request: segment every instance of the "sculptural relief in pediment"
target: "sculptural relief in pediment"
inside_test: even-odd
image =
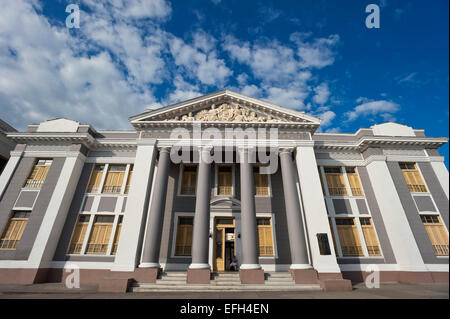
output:
[[[209,109],[203,109],[195,113],[191,112],[187,114],[181,116],[177,116],[166,121],[180,121],[189,122],[193,121],[216,122],[282,122],[282,120],[275,118],[270,115],[263,115],[249,109],[240,107],[240,105],[236,104],[230,104],[224,103],[217,107],[214,103]]]

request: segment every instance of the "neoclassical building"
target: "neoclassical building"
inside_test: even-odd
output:
[[[186,272],[187,284],[209,284],[212,274],[230,271],[232,259],[236,260],[241,284],[260,284],[264,290],[265,273],[283,272],[291,274],[296,284],[318,284],[336,289],[348,289],[350,281],[360,282],[375,269],[383,282],[448,282],[449,177],[447,168],[437,149],[447,142],[447,138],[427,137],[422,130],[394,123],[386,123],[360,129],[354,133],[317,133],[321,119],[227,90],[224,90],[144,113],[129,118],[133,131],[97,131],[91,126],[64,119],[56,119],[29,126],[26,132],[8,132],[7,137],[16,144],[0,178],[0,283],[28,283],[64,281],[66,267],[79,267],[82,283],[99,283],[102,287],[127,284],[132,280],[143,283],[156,282],[162,273]]]

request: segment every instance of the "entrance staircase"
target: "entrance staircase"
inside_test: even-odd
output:
[[[251,291],[312,291],[321,290],[320,284],[296,285],[292,278],[291,274],[287,272],[277,272],[265,273],[265,285],[259,285],[241,284],[238,272],[212,273],[210,284],[187,284],[186,281],[187,272],[163,272],[156,283],[135,283],[129,288],[133,292],[178,292],[182,291],[191,292],[204,292],[215,291],[228,292]]]

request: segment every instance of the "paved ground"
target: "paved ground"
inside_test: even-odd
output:
[[[319,291],[293,292],[211,292],[204,293],[200,292],[164,292],[115,294],[97,293],[97,288],[94,286],[85,286],[80,289],[74,290],[67,289],[61,284],[49,283],[51,284],[40,284],[27,286],[7,285],[0,285],[0,299],[25,299],[29,298],[48,299],[130,299],[222,299],[394,299],[449,299],[449,284],[382,284],[380,288],[376,289],[368,289],[362,284],[354,285],[352,292],[323,292]]]

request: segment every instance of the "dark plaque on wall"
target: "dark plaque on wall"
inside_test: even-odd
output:
[[[329,243],[328,236],[326,233],[318,233],[317,236],[320,252],[321,255],[331,255],[331,251]]]

